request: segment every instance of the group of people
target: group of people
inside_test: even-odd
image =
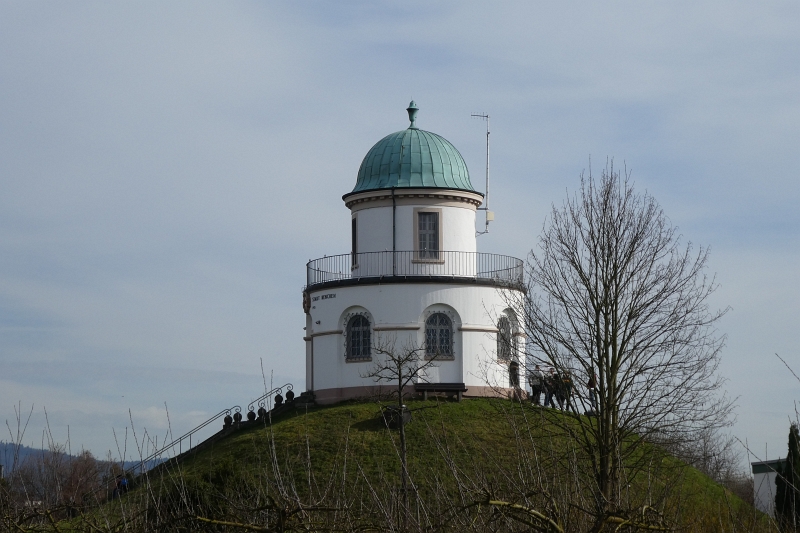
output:
[[[556,408],[556,402],[560,410],[576,408],[572,401],[573,385],[571,373],[566,370],[559,373],[552,367],[544,371],[537,364],[534,369],[529,372],[528,379],[531,390],[530,399],[534,405],[540,405]],[[587,383],[588,395],[592,410],[596,410],[596,377],[592,374]],[[544,404],[539,403],[544,394]]]

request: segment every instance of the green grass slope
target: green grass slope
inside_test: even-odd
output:
[[[137,531],[131,517],[137,517],[140,530],[239,530],[270,531],[311,530],[368,531],[395,530],[420,531],[548,531],[550,518],[564,531],[589,531],[593,526],[592,479],[581,451],[548,420],[556,413],[511,401],[495,399],[469,399],[459,402],[436,399],[410,402],[414,420],[406,426],[409,486],[405,491],[401,484],[399,431],[386,429],[376,402],[352,402],[332,406],[290,411],[259,427],[241,430],[151,474],[126,497],[110,503],[89,521],[94,525],[110,524]],[[620,489],[626,508],[620,515],[682,531],[769,531],[763,516],[705,475],[653,447],[647,470],[630,477]],[[609,523],[602,530],[615,531],[620,523]]]

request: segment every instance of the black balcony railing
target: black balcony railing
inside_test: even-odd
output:
[[[347,284],[375,278],[402,278],[411,279],[428,278],[433,279],[456,278],[516,288],[523,288],[523,260],[513,257],[486,253],[450,251],[386,251],[328,256],[309,261],[307,265],[307,288],[322,284]]]

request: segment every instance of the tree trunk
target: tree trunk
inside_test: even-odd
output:
[[[407,469],[406,444],[404,413],[403,402],[403,386],[402,379],[398,379],[398,407],[399,421],[400,443],[401,469],[402,510],[401,513],[401,523],[405,529],[408,512],[408,501],[407,480],[408,476]],[[398,373],[402,375],[403,372]]]

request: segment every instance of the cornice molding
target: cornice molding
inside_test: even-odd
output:
[[[314,338],[316,337],[330,335],[342,334],[343,330],[339,329],[341,330],[330,330],[318,332],[315,332],[310,335],[310,337]]]
[[[382,324],[373,326],[373,331],[389,331],[412,330],[419,330],[421,327],[421,325],[417,323],[418,324]]]
[[[492,326],[463,324],[458,328],[460,331],[477,332],[497,333],[500,330],[496,327]]]
[[[394,200],[397,205],[420,205],[447,204],[458,207],[462,207],[475,210],[483,203],[483,196],[478,193],[452,189],[408,188],[394,189]],[[344,199],[346,206],[352,210],[356,210],[368,207],[377,207],[392,205],[392,189],[381,189],[347,195]]]

